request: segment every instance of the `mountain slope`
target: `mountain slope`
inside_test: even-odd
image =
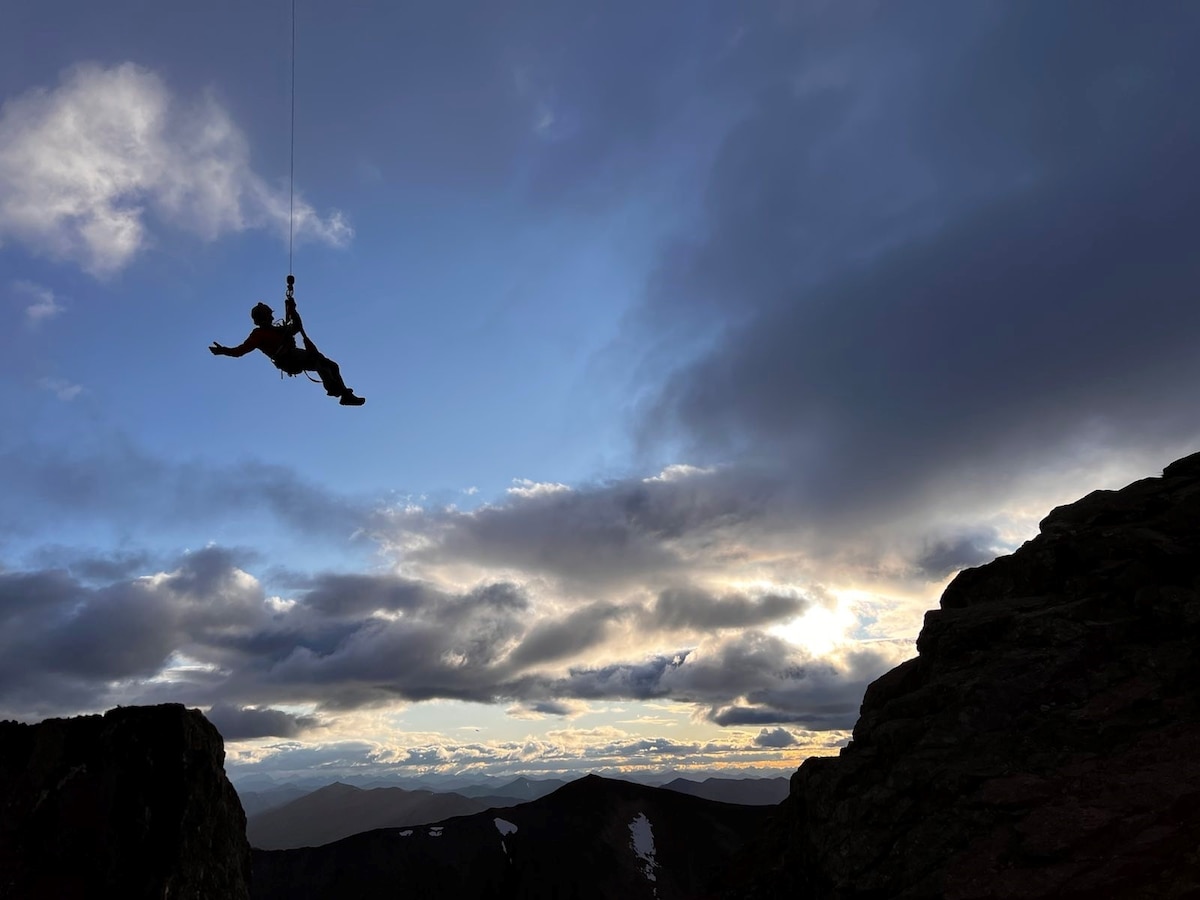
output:
[[[918,643],[919,655],[869,685],[852,741],[837,758],[810,759],[793,775],[792,790],[767,841],[727,876],[727,897],[892,898],[1107,900],[1200,897],[1200,524],[1200,453],[1119,491],[1098,491],[1048,514],[1038,535],[1010,556],[962,573],[946,589],[939,609],[928,613]]]
[[[564,786],[567,782],[561,779],[550,779],[532,780],[522,776],[497,786],[490,785],[464,788],[456,792],[464,796],[477,799],[512,798],[515,803],[522,803],[540,798]]]
[[[281,849],[321,845],[364,831],[391,826],[420,825],[455,816],[478,812],[488,808],[486,804],[451,793],[445,794],[428,791],[409,791],[399,788],[377,788],[365,790],[340,783],[334,783],[281,806],[249,817],[247,824],[247,837],[252,847],[267,849]]]
[[[687,794],[721,802],[749,805],[777,805],[785,799],[789,790],[789,781],[786,777],[768,778],[731,779],[710,777],[701,782],[683,778],[677,778],[663,785],[664,788]]]
[[[254,852],[253,895],[257,900],[304,900],[308,898],[350,897],[362,900],[397,896],[397,885],[403,885],[403,897],[458,898],[656,898],[660,900],[698,897],[723,865],[765,821],[769,809],[718,803],[633,783],[587,776],[535,801],[509,808],[446,820],[435,826],[375,830],[322,847]]]
[[[311,792],[312,790],[291,786],[264,791],[237,791],[244,811],[248,818],[271,809],[275,809],[293,801]]]

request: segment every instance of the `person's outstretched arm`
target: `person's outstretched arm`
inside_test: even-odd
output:
[[[240,345],[232,348],[224,346],[215,341],[209,346],[210,352],[214,355],[222,355],[236,357],[240,357],[251,351],[257,347],[257,343],[254,339],[254,332]]]

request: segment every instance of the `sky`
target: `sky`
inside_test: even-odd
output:
[[[0,717],[31,721],[164,701],[202,708],[224,735],[230,777],[508,775],[658,771],[782,774],[848,740],[866,684],[914,653],[922,618],[956,572],[1017,548],[1054,506],[1149,475],[1199,447],[1200,225],[1200,8],[1186,3],[812,0],[384,3],[302,0],[198,4],[19,0],[6,6],[0,48]],[[263,356],[212,357],[208,343],[239,344],[259,300],[280,311],[289,269],[308,332],[367,404],[343,408],[307,379],[281,377]]]

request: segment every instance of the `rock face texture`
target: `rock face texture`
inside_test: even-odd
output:
[[[0,896],[9,900],[113,897],[182,900],[236,900],[249,897],[250,855],[241,805],[223,770],[224,753],[222,737],[200,712],[177,705],[118,708],[100,716],[48,720],[35,725],[0,721]]]
[[[1052,512],[1042,521],[1039,535],[1009,556],[961,573],[945,590],[940,609],[928,612],[918,643],[919,655],[879,678],[867,690],[852,741],[837,757],[808,759],[792,778],[791,793],[777,814],[774,849],[743,865],[725,892],[728,897],[863,898],[1023,898],[1200,898],[1200,453],[1118,491],[1099,491]]]

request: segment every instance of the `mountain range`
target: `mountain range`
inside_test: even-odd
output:
[[[488,785],[468,786],[453,792],[411,790],[395,787],[361,788],[339,782],[307,792],[295,787],[279,788],[274,794],[243,794],[243,805],[247,812],[247,836],[252,846],[261,849],[284,849],[320,845],[376,828],[423,825],[460,815],[513,806],[541,797],[568,783],[559,779],[534,780],[521,777],[500,786]],[[662,786],[666,789],[719,802],[749,805],[776,805],[788,794],[788,779],[779,777],[767,779],[733,779],[711,778],[698,782],[678,777]]]
[[[282,849],[326,844],[359,832],[391,826],[420,825],[451,817],[484,811],[492,804],[450,793],[436,793],[429,791],[407,791],[401,788],[379,788],[364,790],[338,782],[305,795],[284,805],[247,817],[247,837],[252,847],[267,849]]]
[[[542,898],[651,898],[669,900],[700,897],[727,863],[761,829],[773,812],[771,807],[725,804],[660,788],[592,775],[579,779],[542,798],[511,807],[448,819],[432,825],[376,829],[319,847],[253,851],[253,896],[258,900],[311,900],[342,897],[370,900],[395,897],[400,885],[406,898]]]

